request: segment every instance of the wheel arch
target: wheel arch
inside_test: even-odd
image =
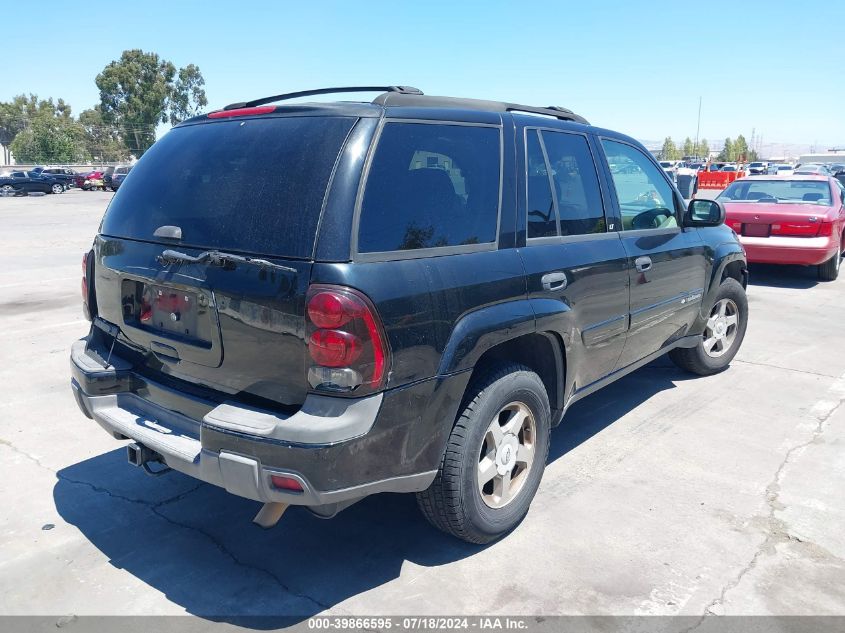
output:
[[[546,388],[551,411],[551,426],[560,424],[564,407],[564,381],[566,373],[566,359],[562,342],[556,333],[548,332],[534,332],[507,340],[486,350],[477,361],[472,371],[465,398],[472,393],[472,387],[477,378],[496,366],[514,363],[526,366],[538,375]]]
[[[529,367],[539,375],[546,388],[552,411],[552,424],[556,426],[562,416],[565,398],[566,355],[564,342],[557,333],[549,331],[537,331],[537,311],[530,300],[521,299],[486,307],[470,313],[461,318],[454,327],[441,359],[438,373],[442,375],[471,371],[464,397],[471,393],[474,380],[495,363],[516,362]],[[569,313],[569,306],[557,302],[556,313]],[[544,315],[548,317],[548,309],[544,309]]]

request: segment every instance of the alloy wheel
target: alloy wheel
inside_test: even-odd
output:
[[[724,298],[717,302],[714,306],[707,321],[703,337],[703,347],[706,354],[713,358],[717,358],[725,354],[731,347],[736,339],[739,313],[736,303],[732,299]]]
[[[477,483],[482,499],[487,506],[493,508],[500,508],[505,506],[516,498],[526,481],[534,459],[536,436],[536,422],[533,414],[525,403],[515,401],[504,406],[492,420],[485,433],[479,457],[477,473]]]

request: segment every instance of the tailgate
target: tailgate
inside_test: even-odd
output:
[[[267,259],[272,266],[243,263],[220,266],[204,264],[162,263],[157,259],[168,246],[131,240],[99,236],[95,243],[94,283],[99,317],[118,326],[127,341],[145,354],[142,369],[153,374],[160,373],[241,398],[257,397],[295,407],[303,402],[307,388],[304,306],[311,266],[309,262]],[[197,249],[179,248],[180,252],[193,256],[202,252]]]

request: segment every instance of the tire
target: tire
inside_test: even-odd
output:
[[[539,376],[525,366],[512,364],[485,373],[471,384],[468,403],[459,415],[450,435],[437,475],[429,488],[417,494],[418,505],[428,521],[435,527],[462,540],[476,544],[488,543],[511,531],[525,516],[541,480],[549,450],[550,410],[547,392]],[[511,481],[511,495],[503,494],[505,478]],[[491,478],[483,485],[482,467]],[[499,444],[495,444],[494,424],[498,430]]]
[[[828,260],[822,264],[818,265],[818,276],[821,281],[835,281],[838,277],[841,265],[841,254],[838,250],[837,253]]]
[[[746,333],[748,314],[748,305],[745,291],[741,284],[732,278],[726,278],[720,285],[704,331],[698,344],[692,348],[677,348],[669,352],[670,359],[679,367],[687,371],[703,376],[713,375],[727,368],[739,349]]]
[[[56,194],[64,193],[64,187],[62,184],[56,183],[51,186],[50,191],[51,193]]]

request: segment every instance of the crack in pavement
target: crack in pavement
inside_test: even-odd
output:
[[[210,541],[220,553],[229,558],[236,566],[261,573],[273,580],[281,589],[290,595],[312,603],[322,611],[332,607],[306,594],[291,589],[277,574],[266,568],[248,563],[241,560],[213,535],[199,527],[178,521],[164,514],[160,509],[185,498],[207,484],[201,482],[185,491],[156,503],[119,494],[90,482],[70,478],[43,464],[38,458],[20,449],[7,440],[0,438],[0,444],[29,459],[45,470],[52,473],[58,479],[69,484],[85,486],[98,493],[105,494],[109,497],[130,503],[145,506],[152,513],[166,522],[176,527],[197,532]]]
[[[731,362],[756,366],[772,368],[790,372],[816,376],[837,379],[838,377],[834,375],[818,372],[781,366],[767,363],[736,359],[736,358]]]
[[[841,375],[828,390],[827,394],[837,398],[831,400],[824,398],[814,404],[809,413],[816,421],[816,426],[810,438],[788,449],[766,489],[766,500],[769,510],[765,520],[766,537],[758,546],[749,562],[738,573],[734,578],[723,586],[718,596],[707,604],[702,615],[694,625],[681,631],[681,633],[688,633],[700,627],[708,616],[720,615],[713,610],[719,605],[723,605],[727,593],[737,587],[745,576],[754,569],[763,555],[775,553],[776,544],[790,541],[805,544],[809,543],[789,533],[787,524],[776,516],[776,512],[785,508],[778,500],[784,471],[793,455],[817,441],[825,430],[826,423],[845,402],[845,375]],[[833,559],[839,559],[812,543],[817,550],[824,551]]]

